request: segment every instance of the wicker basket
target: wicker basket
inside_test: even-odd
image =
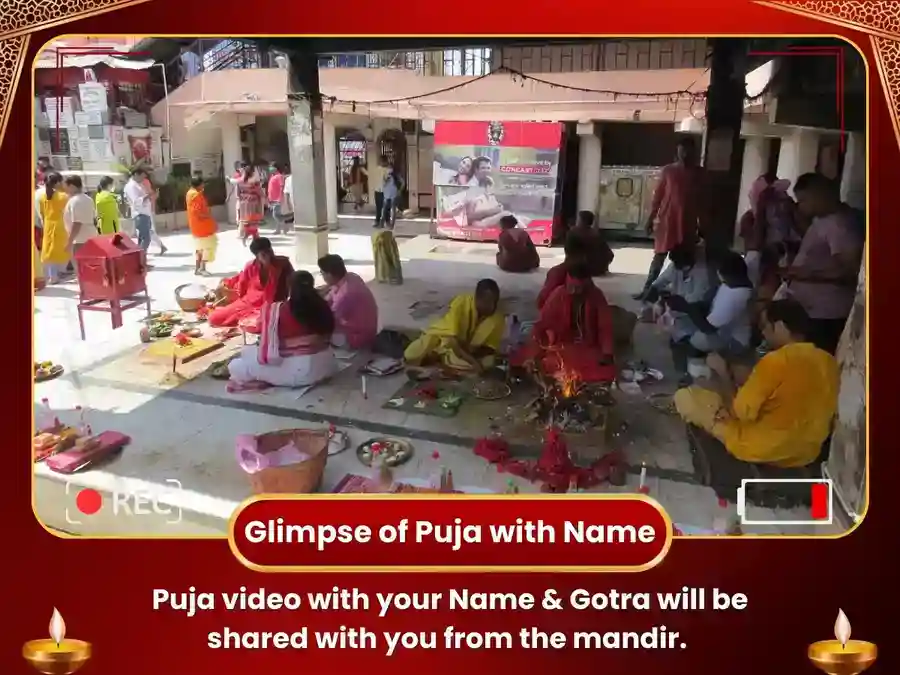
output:
[[[219,307],[228,305],[236,299],[237,295],[236,290],[229,288],[223,284],[221,284],[214,290],[215,300],[215,306]]]
[[[206,305],[206,298],[181,298],[181,292],[185,289],[193,284],[183,284],[175,288],[174,292],[175,296],[176,302],[182,311],[190,313],[195,313],[202,307]]]
[[[267,468],[249,475],[252,490],[254,494],[275,493],[279,494],[300,493],[313,493],[318,490],[323,476],[327,460],[329,439],[327,430],[289,429],[262,434],[256,437],[258,445],[257,450],[262,454],[277,451],[292,441],[300,451],[310,456],[308,460],[289,466]]]

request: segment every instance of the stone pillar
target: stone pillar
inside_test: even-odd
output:
[[[319,89],[317,60],[315,53],[307,51],[297,51],[290,56],[289,113],[287,123],[287,129],[292,177],[292,201],[294,205],[295,262],[296,266],[309,266],[328,253],[328,238],[324,142],[324,126],[321,94]]]
[[[834,491],[840,495],[843,506],[851,511],[850,517],[862,515],[866,510],[867,456],[866,429],[866,269],[865,255],[859,273],[856,300],[844,330],[836,356],[841,369],[841,375],[838,404],[827,467],[828,472],[834,483]]]
[[[710,210],[707,230],[704,234],[708,249],[714,251],[730,248],[734,241],[735,217],[738,207],[742,163],[738,152],[744,109],[746,58],[746,43],[740,39],[721,38],[710,40],[712,51],[710,81],[706,104],[706,131],[704,139],[704,165],[707,169],[710,186]]]
[[[841,200],[852,207],[865,211],[867,206],[866,201],[866,138],[864,132],[852,132],[847,135],[843,169],[841,180]]]
[[[782,139],[777,170],[778,178],[790,180],[793,185],[800,175],[815,171],[818,159],[819,137],[817,132],[805,129],[795,129],[792,133],[785,135]]]
[[[599,205],[599,198],[601,183],[601,139],[592,132],[591,134],[579,135],[579,155],[577,205],[578,211],[586,210],[598,215]]]
[[[738,206],[736,217],[737,221],[751,207],[748,194],[751,187],[756,180],[767,171],[770,151],[770,143],[768,138],[761,136],[751,136],[745,138]]]
[[[221,135],[221,141],[223,156],[223,172],[226,180],[233,175],[235,163],[242,160],[242,150],[239,121],[236,113],[223,112],[217,114],[215,118],[218,123]],[[226,191],[230,196],[226,205],[228,223],[236,223],[236,208],[234,190]]]
[[[325,190],[327,223],[332,224],[338,224],[338,185],[337,180],[338,162],[336,133],[334,125],[326,115],[324,119],[323,145],[325,170]]]

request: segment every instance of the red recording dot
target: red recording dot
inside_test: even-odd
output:
[[[85,515],[92,515],[98,512],[102,505],[102,497],[98,491],[90,488],[87,488],[80,491],[76,497],[76,505],[79,511]]]

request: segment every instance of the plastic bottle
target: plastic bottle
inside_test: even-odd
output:
[[[430,489],[441,491],[444,487],[446,476],[446,469],[444,466],[440,466],[430,479]]]
[[[36,429],[38,433],[52,431],[60,426],[60,422],[50,405],[48,398],[41,398],[41,406],[37,412],[35,422]]]
[[[92,430],[86,419],[86,414],[84,408],[78,404],[75,409],[79,415],[78,427],[77,428],[79,436],[86,438],[92,436]]]

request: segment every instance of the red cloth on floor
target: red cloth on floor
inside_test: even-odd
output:
[[[565,442],[558,429],[552,428],[547,432],[542,453],[537,461],[511,459],[508,443],[500,438],[484,438],[479,440],[474,449],[474,453],[497,467],[499,471],[523,478],[532,482],[541,482],[545,490],[553,492],[564,492],[571,488],[586,489],[608,481],[612,469],[622,461],[621,454],[617,451],[610,452],[586,467],[577,466],[571,460]]]

